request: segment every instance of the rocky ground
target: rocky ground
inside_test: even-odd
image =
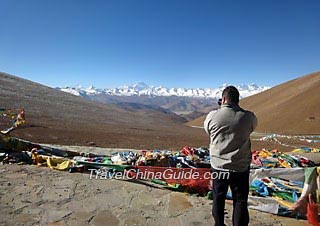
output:
[[[111,179],[91,179],[89,174],[62,172],[32,165],[0,165],[0,225],[55,225],[72,226],[93,225],[97,226],[134,225],[166,225],[182,226],[201,225],[214,225],[211,215],[212,201],[205,198],[154,187],[139,183]],[[305,221],[281,217],[256,211],[250,209],[250,225],[262,226],[273,225],[308,225]],[[226,203],[226,224],[231,226],[232,205]],[[88,151],[100,152],[104,149],[90,148],[84,148]],[[78,150],[77,146],[69,149]]]

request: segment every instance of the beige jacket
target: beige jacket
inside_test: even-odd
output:
[[[219,110],[210,112],[207,116],[204,122],[204,128],[206,132],[210,137],[210,148],[211,166],[216,169],[222,169],[231,171],[242,172],[248,170],[251,162],[251,147],[250,134],[253,132],[257,125],[257,119],[253,112],[244,110],[237,105],[229,105],[223,104]]]

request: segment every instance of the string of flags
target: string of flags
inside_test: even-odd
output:
[[[253,138],[252,140],[263,141],[277,143],[283,146],[291,147],[295,148],[299,148],[299,146],[294,145],[281,141],[281,139],[290,140],[300,141],[310,143],[319,143],[320,141],[320,135],[292,135],[274,134],[270,134],[268,135],[267,135],[257,139]]]
[[[7,134],[11,132],[11,131],[24,124],[26,120],[25,119],[25,110],[23,109],[0,109],[0,120],[3,124],[4,123],[3,127],[0,132],[3,134]]]

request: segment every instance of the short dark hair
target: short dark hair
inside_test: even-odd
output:
[[[226,97],[231,103],[238,104],[239,102],[239,92],[237,88],[233,86],[228,86],[223,90],[222,95],[222,97]]]

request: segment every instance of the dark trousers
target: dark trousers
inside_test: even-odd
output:
[[[244,172],[230,172],[229,178],[221,178],[213,179],[213,199],[212,214],[215,221],[215,226],[224,226],[224,212],[226,195],[229,187],[230,186],[232,192],[233,204],[233,211],[232,218],[233,226],[247,226],[249,222],[249,215],[248,211],[247,204],[249,189],[249,170]],[[219,174],[219,170],[213,169],[216,175]]]

